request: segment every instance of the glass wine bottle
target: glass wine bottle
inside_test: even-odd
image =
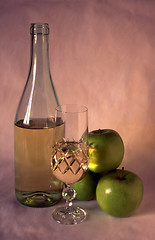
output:
[[[54,118],[55,107],[59,104],[58,100],[52,80],[50,72],[49,57],[49,27],[47,23],[40,24],[38,23],[33,23],[30,28],[31,38],[31,57],[30,68],[27,81],[16,112],[14,128],[15,178],[15,187],[16,197],[19,202],[25,205],[33,207],[44,207],[54,205],[61,197],[62,183],[55,178],[50,168],[50,162],[51,148],[64,134],[64,125],[59,122],[55,123]]]

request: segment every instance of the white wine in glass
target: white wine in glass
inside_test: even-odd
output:
[[[71,184],[76,182],[80,180],[85,174],[87,170],[88,166],[88,154],[87,152],[88,150],[84,142],[67,142],[64,140],[56,145],[55,144],[54,152],[55,150],[52,160],[52,165],[53,173],[58,179],[67,184]]]

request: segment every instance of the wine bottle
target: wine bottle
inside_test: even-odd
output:
[[[37,23],[33,23],[30,28],[31,40],[31,57],[29,74],[17,109],[14,125],[14,143],[15,165],[15,191],[17,200],[23,204],[32,207],[45,207],[53,205],[61,198],[62,183],[53,176],[50,165],[51,158],[51,150],[55,143],[64,136],[64,126],[60,121],[55,122],[54,116],[55,112],[55,108],[59,103],[50,73],[49,54],[49,25],[46,23],[41,24]]]

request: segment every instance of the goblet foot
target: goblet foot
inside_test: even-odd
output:
[[[60,207],[54,210],[52,214],[54,220],[59,223],[67,225],[77,224],[82,222],[86,219],[86,215],[87,215],[85,211],[81,208],[77,207],[73,207],[72,205],[72,207],[64,206],[65,207]]]

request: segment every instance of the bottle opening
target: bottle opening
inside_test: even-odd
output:
[[[30,33],[33,34],[43,34],[48,35],[49,33],[49,27],[48,23],[32,23],[30,29]]]

